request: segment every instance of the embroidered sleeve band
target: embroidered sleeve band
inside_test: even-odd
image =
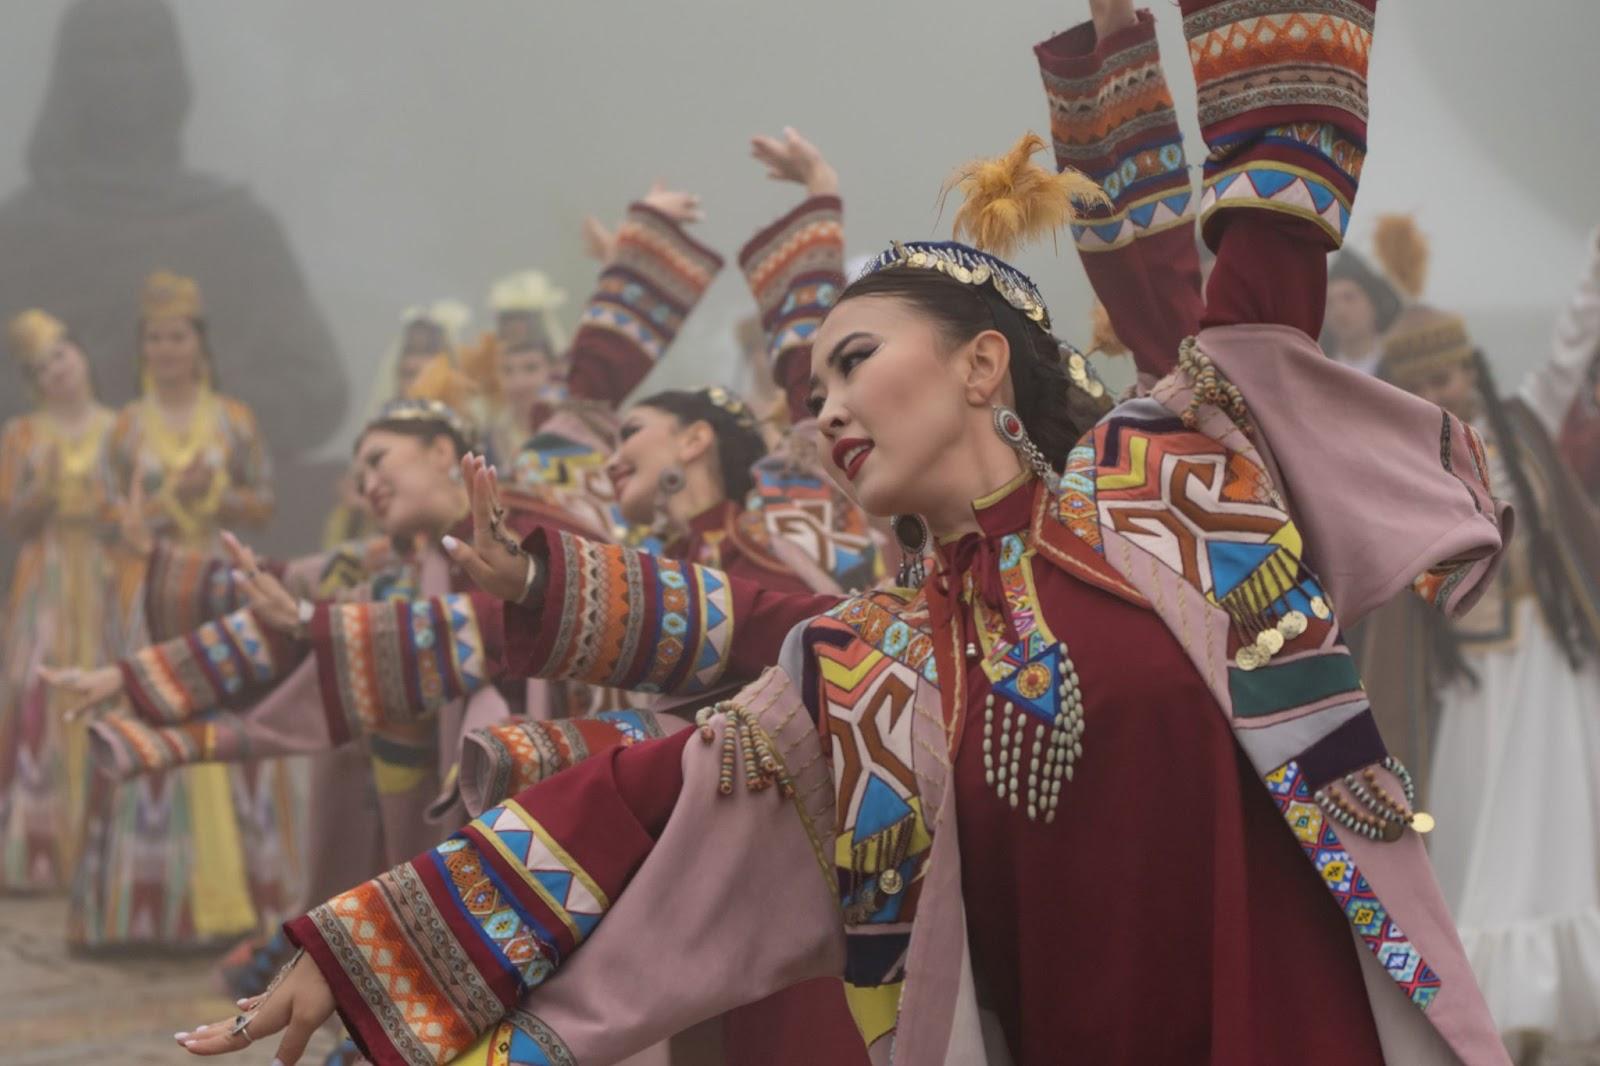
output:
[[[140,718],[156,724],[178,723],[217,708],[281,678],[299,657],[297,644],[259,624],[252,612],[245,608],[203,624],[183,636],[143,648],[119,663],[129,701]]]
[[[466,593],[427,599],[318,604],[311,622],[311,641],[315,650],[329,731],[335,744],[397,724],[411,722],[481,688],[487,682],[487,663],[476,605]]]
[[[723,264],[719,254],[689,236],[677,223],[641,204],[634,204],[618,232],[616,256],[600,276],[598,287],[584,310],[571,347],[570,391],[574,398],[620,404],[660,358]]]
[[[454,1059],[502,1020],[527,991],[545,981],[592,933],[649,851],[653,841],[618,790],[614,757],[593,759],[486,812],[439,847],[332,900],[286,926],[289,937],[302,947],[328,980],[343,1019],[372,1063],[429,1066]],[[681,743],[659,754],[681,760]]]
[[[1184,26],[1197,85],[1200,121],[1208,149],[1201,206],[1202,225],[1210,242],[1212,222],[1225,210],[1243,208],[1281,212],[1315,223],[1332,249],[1343,241],[1366,150],[1367,69],[1373,31],[1375,0],[1183,0]]]
[[[739,263],[758,305],[774,381],[786,391],[792,420],[804,420],[806,388],[809,381],[811,339],[846,283],[841,200],[834,196],[812,196],[752,238],[740,252]]]

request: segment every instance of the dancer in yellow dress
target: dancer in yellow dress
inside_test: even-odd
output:
[[[255,930],[290,900],[299,856],[290,836],[293,793],[285,765],[265,762],[236,768],[202,767],[115,786],[97,778],[86,827],[84,860],[73,896],[68,935],[76,944],[92,947],[154,942],[168,947],[227,942]],[[265,446],[249,407],[216,391],[200,289],[193,280],[162,271],[147,278],[141,303],[139,346],[141,396],[121,411],[107,441],[106,465],[129,513],[122,524],[192,549],[211,550],[223,528],[259,528],[270,519],[274,505]],[[120,599],[138,606],[147,570],[142,557],[121,575]]]
[[[90,667],[120,652],[124,622],[105,594],[112,586],[116,530],[110,486],[99,458],[114,415],[96,400],[86,358],[63,322],[39,308],[18,314],[8,325],[9,344],[28,381],[35,409],[8,421],[0,435],[0,510],[20,552],[7,598],[0,652],[0,886],[9,891],[46,891],[67,887],[74,866],[87,783],[85,730],[52,714],[52,697],[35,670],[40,663],[71,667]]]

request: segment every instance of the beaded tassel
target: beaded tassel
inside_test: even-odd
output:
[[[1411,775],[1397,757],[1387,756],[1381,765],[1400,780],[1405,799],[1403,805],[1388,794],[1379,782],[1374,768],[1368,767],[1359,774],[1353,773],[1343,776],[1342,784],[1356,802],[1352,803],[1343,793],[1328,785],[1316,791],[1315,799],[1321,809],[1337,824],[1369,839],[1391,842],[1399,839],[1407,825],[1420,833],[1430,832],[1435,824],[1432,815],[1415,809],[1415,787]]]
[[[769,737],[761,727],[754,714],[732,702],[722,702],[702,709],[695,715],[701,742],[709,744],[716,740],[716,728],[711,719],[718,714],[724,715],[720,756],[718,789],[721,795],[731,795],[734,790],[736,767],[742,760],[746,789],[752,792],[761,792],[776,785],[784,798],[794,796],[794,784],[780,761]]]
[[[1058,710],[1049,724],[1009,702],[999,700],[993,690],[985,695],[982,749],[986,782],[1003,802],[1015,809],[1025,808],[1029,820],[1054,822],[1063,781],[1072,782],[1076,762],[1081,758],[1085,724],[1079,678],[1064,645],[1061,646],[1061,680],[1056,693]]]

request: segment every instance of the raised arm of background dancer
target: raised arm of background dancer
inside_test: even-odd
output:
[[[1367,114],[1366,76],[1377,0],[1343,0],[1337,6],[1311,2],[1274,4],[1265,12],[1243,9],[1228,0],[1181,0],[1185,32],[1197,87],[1200,125],[1207,147],[1199,212],[1202,237],[1218,256],[1207,286],[1203,325],[1276,324],[1291,326],[1316,339],[1322,327],[1327,281],[1326,254],[1342,244],[1366,152]]]
[[[1520,396],[1537,415],[1553,438],[1559,435],[1574,403],[1589,381],[1592,365],[1600,352],[1600,227],[1590,233],[1583,272],[1577,287],[1557,319],[1552,340],[1550,358],[1526,376],[1519,390]]]
[[[1134,11],[1132,0],[1094,3],[1094,18],[1035,47],[1050,111],[1051,132],[1058,168],[1072,167],[1094,179],[1112,200],[1072,226],[1079,255],[1092,286],[1107,310],[1116,335],[1127,345],[1141,374],[1158,379],[1174,367],[1180,341],[1198,330],[1202,308],[1199,265],[1193,218],[1194,196],[1172,99],[1162,70],[1151,13]]]
[[[809,393],[811,338],[846,284],[841,200],[837,173],[819,151],[790,127],[778,138],[759,136],[752,139],[752,155],[767,168],[769,178],[801,184],[807,192],[805,200],[751,238],[739,253],[739,263],[757,303],[774,382],[785,392],[791,422],[798,423],[810,418],[805,404]]]
[[[624,548],[599,544],[564,530],[537,528],[518,545],[504,530],[496,531],[493,516],[499,508],[497,476],[480,458],[463,459],[463,475],[471,494],[474,530],[471,545],[448,537],[446,551],[479,587],[504,601],[505,665],[511,676],[577,681],[609,687],[691,696],[754,677],[773,663],[790,628],[837,605],[838,595],[775,592],[716,570]]]
[[[697,196],[667,190],[658,185],[631,207],[617,232],[615,252],[602,271],[596,289],[583,311],[568,353],[568,386],[572,398],[619,407],[663,355],[724,262],[721,256],[689,235],[684,227],[702,217]]]

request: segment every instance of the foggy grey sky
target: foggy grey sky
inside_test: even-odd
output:
[[[725,377],[732,355],[731,324],[752,306],[731,261],[745,238],[797,199],[797,189],[770,184],[747,156],[747,135],[793,123],[819,143],[842,171],[851,252],[936,233],[934,202],[942,178],[963,158],[1003,150],[1025,128],[1048,129],[1031,43],[1084,17],[1084,4],[1022,0],[1000,5],[933,0],[881,3],[552,4],[506,0],[278,0],[268,3],[174,0],[196,92],[187,140],[192,165],[247,184],[283,221],[355,379],[355,420],[403,306],[450,294],[481,308],[489,282],[512,269],[539,266],[570,291],[567,328],[596,271],[582,256],[577,223],[586,211],[611,219],[656,175],[703,194],[709,218],[701,233],[731,259],[729,268],[671,356],[662,378],[695,383]],[[1372,151],[1352,232],[1359,247],[1378,211],[1417,210],[1435,245],[1431,300],[1466,311],[1480,340],[1504,369],[1539,359],[1550,320],[1578,272],[1600,154],[1592,42],[1600,39],[1600,3],[1524,0],[1513,15],[1487,0],[1390,0],[1382,6],[1373,69]],[[45,85],[63,0],[4,0],[0,56],[0,195],[23,183],[25,143]],[[1021,263],[1043,284],[1063,335],[1084,338],[1088,291],[1069,245],[1058,258],[1037,250]],[[1168,71],[1183,113],[1193,102],[1176,8],[1158,8]]]

